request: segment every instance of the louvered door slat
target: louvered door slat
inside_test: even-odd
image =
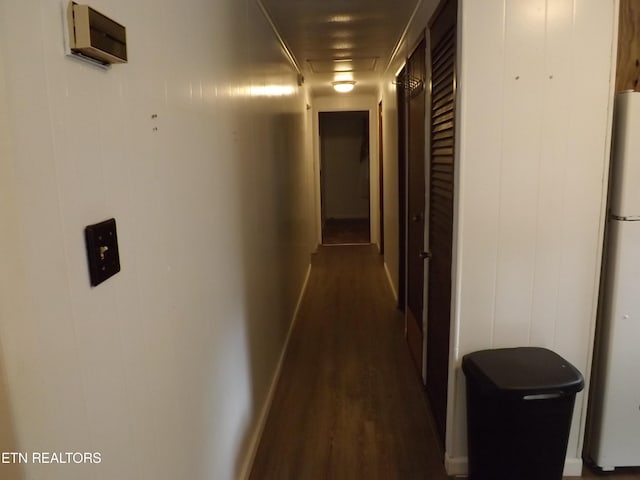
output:
[[[434,140],[449,139],[453,139],[453,131],[451,130],[445,130],[440,132],[432,134],[432,139]]]
[[[432,78],[432,90],[434,95],[437,96],[442,93],[446,92],[450,94],[451,92],[451,86],[448,84],[449,80],[453,74],[454,67],[453,65],[448,68],[440,78]]]
[[[436,125],[442,124],[453,120],[454,115],[452,111],[448,112],[443,114],[437,115],[436,116],[434,112],[433,119],[433,124]]]
[[[442,115],[453,111],[453,103],[450,101],[438,108],[437,109],[434,105],[433,111],[436,116]]]
[[[451,121],[446,123],[435,126],[433,126],[433,132],[436,133],[436,132],[449,131],[453,129],[453,121]]]
[[[433,148],[450,147],[454,146],[453,145],[453,138],[450,136],[441,138],[438,139],[434,139],[433,143],[432,144]]]
[[[433,79],[439,77],[443,75],[444,71],[453,66],[454,57],[453,54],[453,47],[451,47],[451,51],[444,51],[442,55],[443,55],[441,61],[437,63],[434,63],[432,75]]]
[[[455,28],[447,30],[442,36],[437,43],[434,44],[432,50],[432,65],[436,65],[441,63],[443,57],[448,56],[454,55],[455,51]]]

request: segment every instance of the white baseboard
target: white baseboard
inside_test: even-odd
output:
[[[275,392],[280,376],[283,363],[289,343],[290,338],[297,319],[299,310],[309,281],[311,270],[311,265],[309,265],[297,302],[289,328],[269,389],[267,396],[261,409],[259,417],[247,449],[246,455],[240,470],[239,479],[248,479],[251,471],[257,450],[267,419],[273,400]]]
[[[398,295],[393,284],[393,283],[390,272],[389,273],[388,267],[386,262],[383,262],[384,268],[387,278],[390,287],[396,303],[398,302]]]
[[[564,473],[563,474],[564,476],[573,477],[581,477],[583,468],[583,460],[580,458],[567,458],[565,461]]]
[[[445,468],[448,476],[464,476],[468,475],[468,457],[451,457],[448,452],[445,452]]]
[[[445,468],[448,476],[468,476],[468,457],[450,457],[448,453],[445,453]],[[579,458],[566,458],[563,476],[572,477],[582,477],[583,460]]]

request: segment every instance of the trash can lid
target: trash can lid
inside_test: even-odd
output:
[[[511,392],[521,394],[533,394],[549,392],[573,393],[581,391],[584,385],[583,376],[576,368],[556,353],[545,348],[535,347],[518,347],[477,351],[464,356],[462,362],[462,368],[468,380],[486,392]]]

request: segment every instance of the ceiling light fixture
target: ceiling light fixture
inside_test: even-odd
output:
[[[356,82],[354,81],[333,81],[332,84],[335,91],[341,93],[346,93],[351,92],[354,88]]]

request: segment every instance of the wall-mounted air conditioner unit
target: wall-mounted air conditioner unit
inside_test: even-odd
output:
[[[66,35],[68,54],[87,58],[104,65],[115,63],[127,63],[126,28],[122,25],[87,5],[82,5],[70,0],[66,6],[65,17],[67,28]]]

